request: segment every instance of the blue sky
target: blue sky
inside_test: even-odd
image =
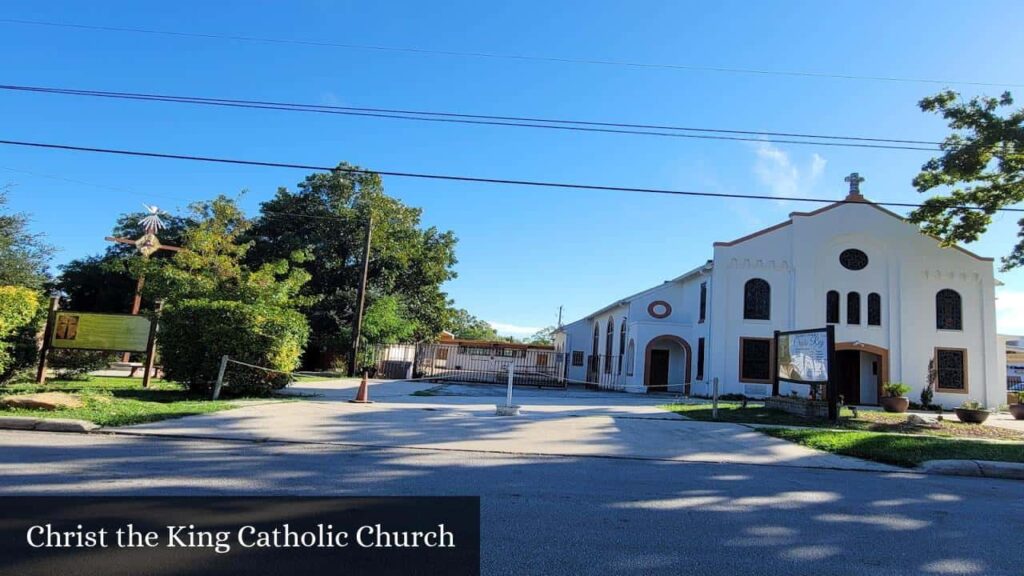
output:
[[[915,102],[947,85],[742,74],[476,58],[60,29],[0,23],[0,83],[381,107],[933,140],[947,133],[941,119],[918,112]],[[0,17],[427,49],[984,82],[1024,83],[1024,38],[1018,32],[1024,9],[1020,2],[546,2],[393,2],[94,2],[4,3]],[[854,170],[867,177],[862,190],[873,201],[919,201],[909,182],[929,155],[924,152],[607,135],[87,99],[0,92],[1,138],[329,165],[345,160],[367,168],[756,194],[844,197],[844,176]],[[561,304],[567,321],[689,269],[711,257],[711,243],[747,234],[813,205],[535,189],[388,178],[387,192],[423,209],[425,224],[453,230],[459,236],[457,278],[445,287],[458,304],[515,336],[555,322]],[[14,183],[11,205],[33,215],[33,226],[61,248],[56,264],[101,251],[115,216],[147,202],[177,212],[191,201],[246,191],[241,202],[251,213],[281,185],[292,187],[305,175],[302,171],[223,166],[0,147],[0,183]],[[996,275],[1007,285],[999,291],[1000,331],[1024,333],[1024,271]],[[1016,218],[1007,213],[970,250],[999,257],[1014,243]],[[966,95],[999,93],[1003,88],[948,84]]]

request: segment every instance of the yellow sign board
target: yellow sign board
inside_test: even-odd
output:
[[[52,348],[116,351],[129,352],[145,352],[148,344],[151,320],[143,316],[120,314],[87,313],[66,311],[57,313],[50,344]]]

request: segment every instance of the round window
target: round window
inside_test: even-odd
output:
[[[864,269],[869,264],[868,256],[862,251],[858,249],[847,249],[842,252],[839,257],[839,260],[842,266],[850,270],[854,270],[855,271]]]
[[[660,319],[668,316],[672,313],[672,308],[667,302],[659,300],[651,303],[648,307],[648,312],[650,316]]]

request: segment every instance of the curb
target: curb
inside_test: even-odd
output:
[[[98,425],[88,421],[72,419],[42,419],[30,417],[0,417],[0,429],[27,430],[58,432],[64,432],[87,433],[99,429]]]
[[[1024,480],[1024,463],[1018,463],[995,461],[971,460],[932,460],[924,462],[916,469],[922,473],[961,476],[966,476],[1020,480]]]

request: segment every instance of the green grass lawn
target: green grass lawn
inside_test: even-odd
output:
[[[85,404],[82,408],[56,410],[14,409],[0,406],[0,415],[13,416],[30,416],[40,418],[70,418],[87,420],[102,426],[120,426],[213,412],[237,407],[229,401],[213,401],[189,396],[184,386],[177,383],[154,379],[146,390],[141,387],[141,379],[121,377],[93,377],[87,380],[49,380],[42,387],[33,383],[10,384],[0,387],[0,396],[41,392],[66,392],[80,397]]]
[[[1024,462],[1024,443],[997,442],[930,436],[911,436],[865,431],[818,430],[809,429],[763,428],[762,433],[824,451],[907,467],[912,467],[928,460],[951,459],[986,460],[1013,462]]]
[[[908,414],[897,414],[878,411],[860,410],[856,419],[848,408],[841,408],[839,420],[835,423],[822,419],[810,419],[785,412],[757,406],[743,408],[737,403],[719,403],[718,421],[759,425],[799,426],[872,432],[909,434],[950,438],[970,438],[1016,440],[1024,441],[1024,434],[1003,428],[962,423],[948,420],[940,423],[938,428],[925,428],[909,426],[906,422]],[[672,404],[661,407],[695,420],[713,421],[711,404]]]

